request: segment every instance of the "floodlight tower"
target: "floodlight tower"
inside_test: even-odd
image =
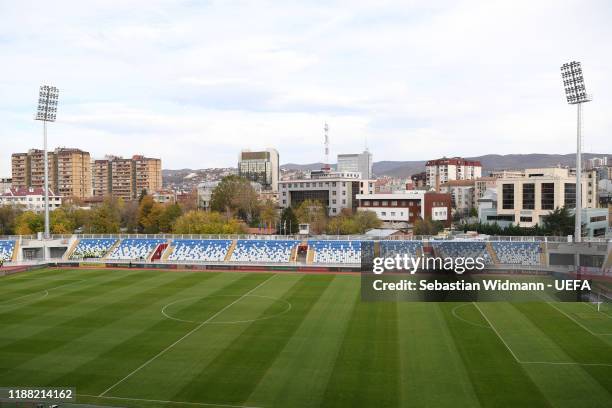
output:
[[[35,119],[43,122],[44,166],[44,189],[45,211],[45,225],[44,238],[47,239],[50,237],[49,207],[49,185],[47,139],[47,122],[55,122],[56,118],[57,108],[58,103],[59,89],[53,86],[41,85],[39,91],[39,96],[37,112]]]
[[[568,104],[577,105],[577,142],[576,165],[576,189],[575,212],[575,223],[574,242],[581,242],[581,220],[582,198],[582,165],[581,161],[582,147],[581,137],[582,107],[582,103],[591,101],[593,99],[586,92],[582,70],[580,62],[572,61],[561,66],[562,78]]]

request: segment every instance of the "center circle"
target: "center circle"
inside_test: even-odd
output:
[[[225,324],[232,324],[249,323],[273,318],[289,312],[292,307],[291,303],[283,299],[269,296],[257,295],[216,295],[203,297],[196,296],[180,299],[167,304],[161,309],[162,315],[169,319],[188,323]],[[219,315],[212,317],[209,321],[197,317],[205,313],[210,314],[212,310]],[[237,314],[236,318],[223,318],[223,314]],[[228,298],[237,299],[232,302],[227,302]]]

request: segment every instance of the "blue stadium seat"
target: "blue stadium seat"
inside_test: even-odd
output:
[[[262,262],[283,263],[290,262],[291,251],[299,244],[299,241],[293,240],[238,240],[230,260],[238,262]]]
[[[111,248],[118,241],[115,239],[81,239],[78,244],[70,258],[73,259],[85,259],[102,258]]]
[[[486,242],[478,241],[441,241],[439,242],[433,242],[432,246],[435,250],[438,256],[445,258],[445,257],[456,258],[483,258],[485,264],[492,264],[493,262],[486,248]]]
[[[540,244],[536,242],[521,242],[499,241],[497,242],[492,242],[492,246],[501,264],[535,265],[540,265]]]
[[[397,255],[403,255],[405,254],[409,256],[416,257],[419,250],[422,252],[423,246],[422,241],[388,240],[386,241],[380,241],[380,256],[385,258],[390,257],[394,257]]]
[[[229,248],[232,242],[231,240],[215,240],[213,239],[199,240],[178,239],[173,241],[174,248],[168,259],[172,261],[223,261],[227,254]]]
[[[108,257],[108,259],[115,260],[145,260],[158,245],[166,242],[166,239],[123,239],[120,244]]]
[[[11,240],[0,240],[0,260],[6,261],[10,261],[12,259],[15,246],[15,241]]]
[[[357,264],[361,263],[361,241],[323,240],[309,240],[308,243],[311,248],[315,250],[314,263],[345,264]]]

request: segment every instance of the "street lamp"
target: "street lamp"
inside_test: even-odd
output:
[[[47,122],[55,122],[56,118],[57,108],[58,103],[59,89],[53,86],[41,85],[39,92],[39,97],[36,117],[35,119],[43,122],[44,154],[44,189],[45,211],[45,227],[44,238],[47,239],[50,237],[49,207],[49,192],[47,138]]]
[[[562,78],[568,104],[577,105],[577,142],[576,165],[576,189],[575,212],[575,223],[574,242],[581,242],[581,220],[582,198],[582,186],[581,137],[582,103],[591,101],[591,97],[586,92],[582,70],[580,62],[572,61],[561,66]]]

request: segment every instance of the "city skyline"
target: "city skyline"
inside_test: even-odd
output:
[[[128,157],[133,151],[163,159],[165,168],[235,167],[236,153],[243,149],[277,148],[283,162],[309,163],[323,161],[323,123],[329,122],[332,154],[359,152],[367,145],[377,160],[422,160],[445,156],[471,157],[489,153],[571,153],[574,145],[575,110],[565,104],[559,69],[562,63],[575,59],[583,62],[587,89],[595,98],[585,109],[584,151],[612,152],[612,120],[606,114],[612,106],[612,82],[606,74],[612,62],[606,47],[612,31],[608,24],[612,9],[605,1],[595,1],[587,8],[578,0],[563,3],[443,2],[434,6],[386,3],[377,7],[360,4],[318,6],[241,4],[237,6],[156,2],[122,4],[61,2],[33,7],[16,3],[0,6],[0,51],[10,63],[0,67],[0,121],[0,176],[10,175],[10,154],[41,145],[40,124],[34,121],[37,86],[44,82],[61,88],[57,122],[49,126],[50,146],[76,146],[100,158],[109,151]]]

